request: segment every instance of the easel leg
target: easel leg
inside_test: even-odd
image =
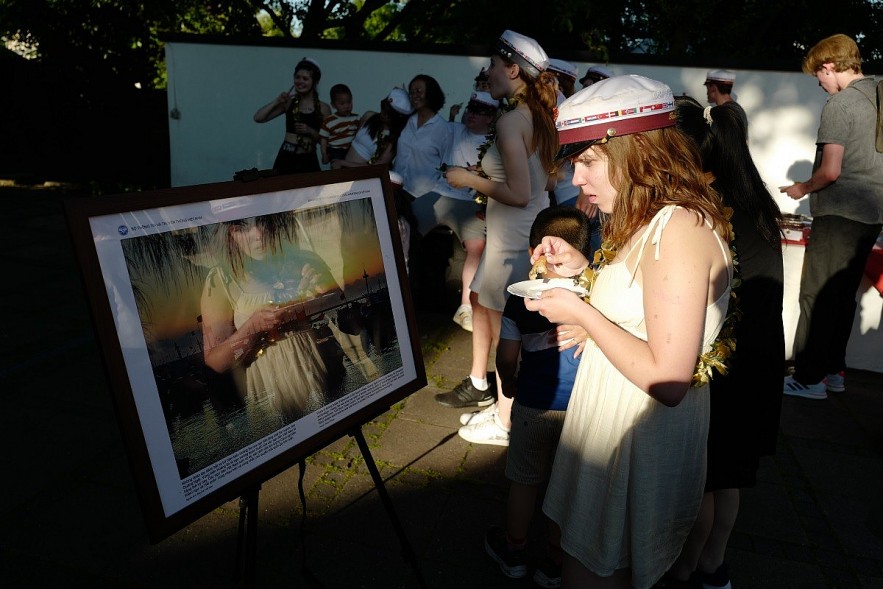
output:
[[[421,572],[414,552],[405,534],[379,472],[374,461],[369,448],[360,428],[356,428],[351,434],[355,439],[360,449],[362,455],[393,526],[399,538],[402,548],[402,557],[411,564],[420,587],[425,589],[427,586]]]
[[[256,571],[258,504],[258,497],[260,488],[259,486],[246,492],[240,499],[240,511],[236,559],[237,565],[234,575],[234,586],[244,589],[251,589],[255,587]]]

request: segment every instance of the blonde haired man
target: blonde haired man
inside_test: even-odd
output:
[[[795,373],[784,380],[783,394],[823,400],[829,392],[845,391],[844,373],[846,348],[856,308],[856,295],[868,256],[883,227],[883,155],[875,151],[876,107],[874,80],[862,74],[860,53],[855,41],[846,35],[839,34],[824,39],[810,49],[803,63],[804,72],[817,78],[821,88],[830,95],[822,111],[817,140],[817,149],[814,170],[809,180],[779,189],[796,201],[810,194],[810,211],[813,218],[810,238],[806,249],[799,298],[800,314],[794,342]]]

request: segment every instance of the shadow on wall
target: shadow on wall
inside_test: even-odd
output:
[[[787,179],[794,183],[808,180],[812,174],[812,162],[805,160],[800,160],[795,162],[788,168]],[[809,200],[807,197],[799,201],[794,212],[796,214],[810,216]]]

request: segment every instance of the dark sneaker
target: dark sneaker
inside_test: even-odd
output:
[[[699,576],[703,589],[732,589],[732,584],[731,584],[726,563],[722,563],[714,573],[706,573],[699,571]]]
[[[434,399],[440,404],[446,407],[458,408],[467,407],[484,407],[494,403],[494,398],[491,387],[484,391],[477,389],[472,383],[471,379],[468,375],[462,382],[449,392],[437,394]]]
[[[525,550],[509,550],[507,544],[505,533],[502,528],[496,526],[489,529],[485,536],[485,547],[488,554],[492,558],[500,565],[501,570],[506,577],[517,579],[524,578],[527,574],[527,569],[525,557]]]
[[[845,382],[845,374],[843,370],[839,372],[834,374],[828,374],[824,382],[826,383],[826,392],[841,393],[846,391]]]
[[[561,587],[562,564],[557,564],[547,555],[537,566],[534,572],[533,579],[534,583],[541,587],[548,589],[556,589]]]

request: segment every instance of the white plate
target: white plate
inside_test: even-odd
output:
[[[581,286],[575,285],[573,280],[569,278],[552,278],[548,279],[540,279],[523,281],[510,285],[507,289],[509,293],[525,298],[538,299],[544,291],[554,288],[563,288],[583,296],[587,294],[587,290]]]

